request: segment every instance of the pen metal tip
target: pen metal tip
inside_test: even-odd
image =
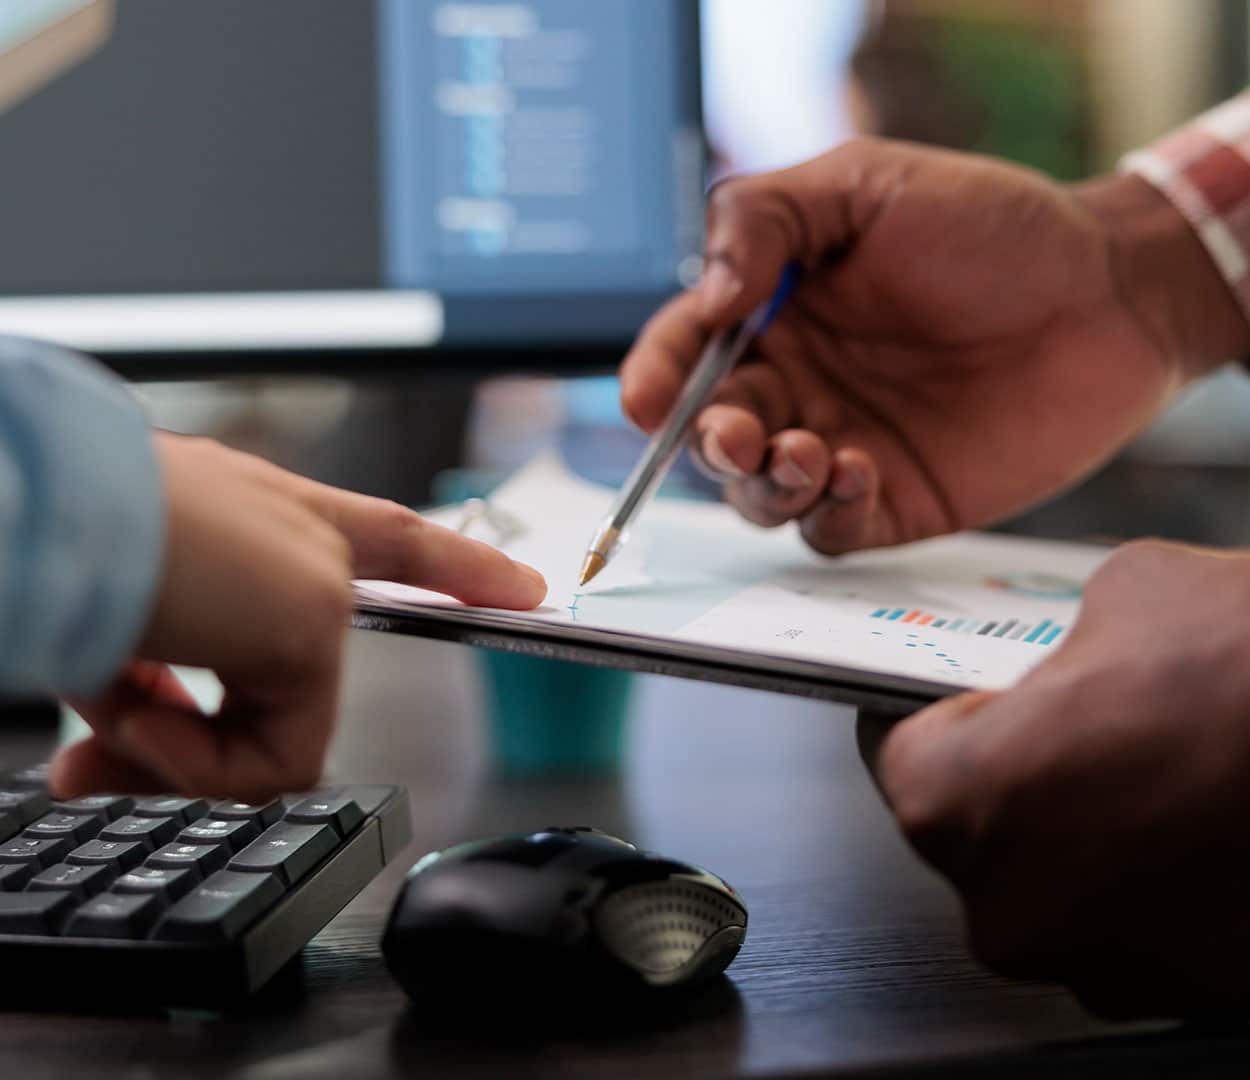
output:
[[[600,553],[591,551],[587,554],[580,570],[578,584],[583,586],[593,579],[606,565],[606,559]]]

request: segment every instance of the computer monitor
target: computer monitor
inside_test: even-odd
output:
[[[415,358],[551,364],[618,352],[661,300],[698,274],[705,160],[700,108],[699,5],[692,0],[249,0],[26,0],[0,7],[0,331],[45,337],[95,353],[137,376],[409,361]]]

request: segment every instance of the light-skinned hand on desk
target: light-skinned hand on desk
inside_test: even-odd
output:
[[[155,607],[133,660],[113,685],[90,701],[75,702],[94,734],[63,751],[53,763],[52,786],[63,797],[99,790],[147,792],[174,790],[254,801],[315,785],[334,725],[344,640],[352,603],[349,581],[354,576],[390,578],[447,593],[470,603],[513,608],[534,607],[547,591],[542,576],[490,547],[430,523],[397,504],[327,487],[208,440],[158,434],[155,438],[166,494],[165,562]],[[226,686],[224,702],[217,716],[204,715],[166,666],[167,662],[212,668]]]
[[[696,423],[696,447],[745,517],[768,526],[797,519],[809,544],[828,553],[899,543],[998,520],[1075,482],[1123,445],[1187,383],[1227,358],[1250,354],[1250,326],[1207,249],[1168,199],[1137,176],[1121,175],[1070,186],[988,159],[870,140],[853,142],[798,168],[727,183],[710,200],[705,281],[661,310],[642,334],[621,371],[623,407],[645,430],[657,426],[712,329],[734,323],[769,294],[787,260],[801,260],[807,273],[778,320]],[[899,724],[880,750],[878,779],[908,839],[957,887],[974,951],[995,969],[1068,982],[1093,1009],[1115,1015],[1184,1014],[1250,1006],[1250,888],[1239,864],[1250,840],[1250,555],[1143,542],[1115,553],[1089,586],[1079,622],[1054,656],[1009,692],[956,697]],[[1223,187],[1206,175],[1226,207],[1245,170],[1226,150]],[[1237,218],[1222,239],[1225,252],[1250,232]]]

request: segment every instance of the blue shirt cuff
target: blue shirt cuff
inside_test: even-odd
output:
[[[131,656],[149,616],[162,568],[165,520],[160,472],[146,417],[121,382],[96,364],[76,354],[38,342],[0,336],[0,691],[10,694],[51,693],[86,696],[102,688]]]

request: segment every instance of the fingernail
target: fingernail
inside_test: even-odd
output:
[[[837,475],[830,489],[831,495],[836,499],[843,502],[850,502],[862,496],[867,491],[867,481],[862,471],[854,467],[840,466],[837,471]]]
[[[742,282],[723,259],[713,259],[709,263],[700,282],[699,288],[701,309],[706,316],[718,313],[728,306],[742,289]]]
[[[709,431],[704,437],[702,451],[707,464],[717,472],[732,478],[741,478],[745,476],[745,472],[736,465],[725,451],[718,437],[714,431]]]
[[[778,486],[785,489],[797,491],[811,487],[814,481],[797,463],[788,450],[783,447],[778,447],[773,450],[773,459],[769,472],[770,479]]]

